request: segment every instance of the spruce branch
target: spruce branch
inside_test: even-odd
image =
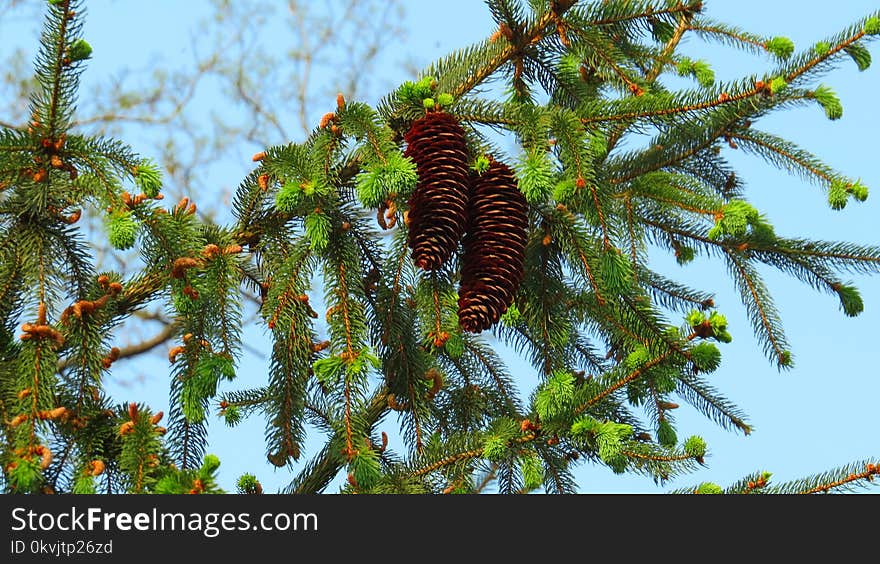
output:
[[[786,168],[808,179],[815,179],[829,185],[834,182],[841,180],[841,176],[816,157],[793,144],[773,135],[752,129],[745,131],[735,131],[728,134],[730,138],[741,142],[740,145],[759,154],[782,168]]]
[[[724,249],[728,264],[734,279],[739,287],[743,302],[746,307],[753,325],[758,335],[763,341],[765,353],[774,360],[780,369],[791,367],[792,362],[791,353],[785,336],[782,330],[780,319],[767,290],[762,280],[750,265],[735,251]]]
[[[637,368],[624,375],[620,378],[615,380],[590,398],[584,403],[576,407],[572,412],[576,415],[582,413],[589,408],[612,394],[626,385],[640,377],[652,368],[661,364],[673,355],[673,351],[669,350],[651,359]],[[688,339],[696,338],[695,334]]]
[[[679,21],[672,36],[667,42],[657,60],[654,66],[646,76],[646,79],[649,83],[654,82],[661,73],[668,62],[671,56],[675,51],[685,34],[690,28],[689,24],[690,20],[689,14],[679,18]]]
[[[682,373],[677,388],[678,395],[725,429],[732,428],[740,430],[746,435],[750,435],[753,429],[752,425],[748,423],[745,414],[736,406],[726,399],[720,396],[716,390],[697,376],[698,375]]]
[[[851,464],[834,472],[827,472],[815,477],[805,479],[800,483],[804,486],[812,485],[794,493],[805,494],[828,493],[834,491],[851,491],[855,489],[868,487],[880,471],[878,464],[870,462]],[[780,485],[779,490],[791,489],[792,486]]]
[[[543,39],[551,26],[555,31],[555,19],[563,15],[570,6],[559,2],[555,10],[548,11],[542,14],[525,29],[519,36],[516,45],[509,42],[497,51],[480,67],[469,72],[469,76],[459,84],[447,89],[455,98],[459,98],[479,84],[506,63],[518,56],[520,50],[528,46],[533,45]]]
[[[766,39],[756,35],[721,22],[718,22],[702,16],[688,23],[688,29],[707,41],[720,40],[726,44],[760,54],[766,51]]]
[[[795,85],[809,76],[817,74],[829,68],[832,61],[844,55],[861,40],[872,40],[873,36],[866,32],[865,23],[872,17],[877,18],[880,12],[876,12],[870,16],[839,34],[827,42],[828,49],[806,51],[790,63],[790,70],[780,69],[787,74],[782,75],[786,83],[790,85]]]
[[[283,493],[321,493],[338,473],[348,460],[342,456],[342,449],[344,445],[345,432],[336,432],[326,445],[285,489]],[[388,389],[382,388],[375,392],[366,404],[363,414],[360,416],[365,426],[371,427],[379,422],[388,410]]]
[[[597,26],[611,26],[624,23],[628,23],[634,20],[649,20],[650,18],[675,17],[683,15],[693,15],[702,9],[703,2],[698,1],[678,2],[671,6],[663,2],[633,2],[621,5],[609,3],[595,4],[582,8],[578,8],[576,16],[591,18],[588,25]]]

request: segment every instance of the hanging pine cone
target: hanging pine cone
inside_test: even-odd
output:
[[[469,161],[464,131],[455,118],[444,112],[431,112],[414,122],[404,137],[407,144],[405,155],[411,158],[417,166],[418,184],[409,201],[408,221],[409,225],[408,242],[414,263],[420,268],[430,271],[439,268],[455,251],[465,230],[467,215],[465,210],[468,192]]]
[[[524,274],[524,258],[528,232],[527,202],[517,185],[514,175],[508,166],[491,158],[489,169],[474,180],[469,206],[469,218],[466,236],[463,243],[464,251],[459,294],[459,324],[466,332],[478,333],[494,325],[511,304]]]

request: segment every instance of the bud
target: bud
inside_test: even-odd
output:
[[[70,61],[73,62],[84,60],[90,58],[92,53],[92,48],[88,42],[83,39],[78,39],[72,43],[68,49],[67,56]]]
[[[41,469],[46,470],[50,465],[52,461],[52,454],[51,450],[47,447],[42,445],[37,447],[35,453],[41,456],[40,467]]]
[[[96,477],[100,475],[104,472],[105,468],[105,464],[101,459],[97,459],[91,461],[88,466],[88,472],[91,476]]]

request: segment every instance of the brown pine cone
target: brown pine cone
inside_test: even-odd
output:
[[[525,198],[518,188],[514,175],[508,166],[492,159],[488,170],[474,179],[469,206],[469,222],[463,245],[464,249],[459,296],[459,324],[464,331],[478,333],[494,325],[511,304],[524,274],[525,247],[528,235],[528,206]]]
[[[456,250],[466,227],[466,206],[469,188],[469,160],[464,131],[453,115],[443,112],[431,112],[414,122],[404,137],[407,144],[405,155],[411,158],[417,166],[418,180],[416,188],[409,201],[408,220],[409,224],[408,241],[414,263],[423,270],[430,271],[439,268]]]

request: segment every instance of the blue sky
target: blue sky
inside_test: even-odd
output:
[[[707,468],[660,487],[641,476],[616,476],[604,467],[578,467],[583,493],[658,493],[708,480],[727,485],[757,470],[772,471],[777,480],[793,479],[880,454],[880,442],[876,437],[876,403],[880,392],[874,355],[880,316],[880,279],[853,276],[863,295],[867,309],[859,318],[845,318],[834,298],[769,269],[762,269],[786,326],[796,365],[793,370],[779,373],[762,355],[738,296],[721,263],[699,259],[683,269],[668,257],[657,255],[654,266],[663,273],[715,293],[718,307],[728,318],[734,342],[723,346],[724,364],[708,380],[747,414],[756,431],[749,437],[719,428],[683,402],[676,414],[680,438],[696,433],[708,440]],[[880,178],[876,137],[880,124],[875,98],[880,88],[880,64],[862,73],[849,61],[820,80],[834,88],[844,104],[844,118],[830,123],[818,107],[785,112],[760,121],[755,126],[796,140],[836,168],[878,191],[866,202],[831,211],[820,188],[775,169],[756,158],[734,152],[730,157],[747,184],[748,198],[771,219],[779,234],[880,245],[880,231],[876,230],[880,207]],[[96,50],[83,80],[86,88],[128,66],[141,67],[158,56],[167,61],[190,56],[189,37],[208,2],[153,1],[145,11],[143,3],[91,0],[85,35]],[[491,34],[494,27],[487,8],[479,0],[448,0],[441,2],[406,1],[406,32],[383,59],[380,74],[387,88],[414,77],[402,70],[404,60],[421,68],[442,55]],[[876,0],[850,0],[836,4],[796,1],[706,1],[708,16],[759,34],[789,36],[799,49],[830,36],[877,7]],[[285,486],[292,475],[265,464],[262,420],[257,418],[231,430],[212,420],[209,450],[221,456],[221,484],[232,491],[236,477],[247,470],[256,474],[269,492]],[[107,379],[108,387],[120,401],[141,400],[167,412],[167,362],[161,352],[156,357],[118,364],[118,372]],[[724,47],[708,46],[694,37],[683,42],[687,53],[710,61],[719,79],[728,80],[774,68],[771,60]],[[19,20],[15,26],[0,24],[0,56],[17,46],[32,49],[34,25]],[[218,189],[233,188],[250,168],[250,152],[243,151],[241,160],[204,173],[216,179]],[[264,382],[265,365],[252,358],[242,364],[239,379],[243,388]],[[524,390],[530,390],[537,378],[531,369],[507,353],[504,359]],[[376,90],[364,100],[373,103],[384,91]],[[387,418],[383,427],[391,433],[397,422]],[[212,98],[208,94],[199,102],[211,108]],[[316,109],[316,120],[332,107]],[[880,59],[875,43],[871,52]]]

